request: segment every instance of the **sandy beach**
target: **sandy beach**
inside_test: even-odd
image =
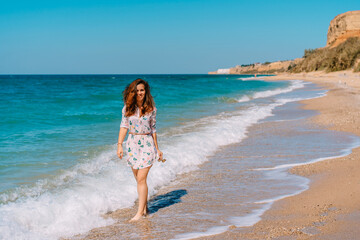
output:
[[[358,167],[360,163],[360,148],[355,148],[351,154],[345,157],[326,160],[292,168],[289,172],[306,177],[311,180],[309,189],[297,195],[280,200],[274,203],[270,210],[264,213],[261,221],[249,228],[238,228],[234,227],[224,233],[200,239],[357,239],[360,235],[360,230],[358,226],[360,219],[360,171]],[[332,130],[349,132],[360,136],[360,74],[347,71],[329,73],[317,72],[305,74],[290,74],[267,77],[268,80],[287,80],[300,79],[318,84],[329,90],[325,97],[303,101],[305,109],[318,110],[320,114],[310,119],[313,123]]]

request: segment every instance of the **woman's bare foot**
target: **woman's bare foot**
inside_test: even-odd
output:
[[[128,221],[131,222],[132,222],[140,220],[140,219],[144,216],[140,214],[136,214],[133,218]]]

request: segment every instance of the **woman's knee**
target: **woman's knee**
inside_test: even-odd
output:
[[[136,181],[137,179],[137,184],[146,184],[146,177],[137,177],[137,178]]]

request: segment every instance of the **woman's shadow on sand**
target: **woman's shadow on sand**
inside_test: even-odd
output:
[[[165,194],[156,196],[148,201],[148,213],[151,214],[156,213],[159,209],[167,207],[177,203],[181,202],[181,197],[187,194],[187,191],[183,189],[179,189],[181,190],[175,190]]]

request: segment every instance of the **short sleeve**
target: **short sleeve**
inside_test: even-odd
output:
[[[151,133],[155,133],[156,131],[156,114],[157,110],[154,106],[154,108],[151,114],[150,119],[150,123]]]
[[[129,127],[129,118],[125,116],[125,112],[126,106],[124,106],[122,110],[122,118],[120,126],[121,129],[121,127],[126,128],[128,129]]]

